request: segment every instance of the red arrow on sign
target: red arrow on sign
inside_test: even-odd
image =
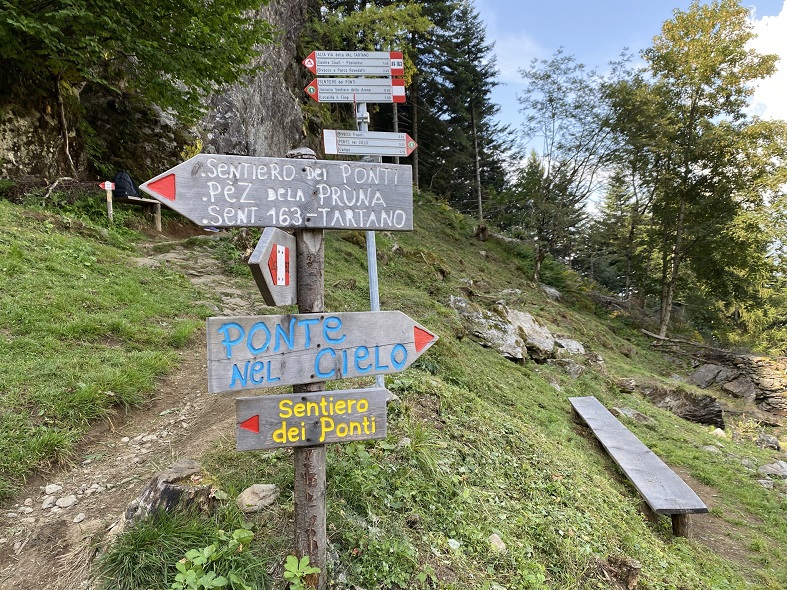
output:
[[[416,352],[420,352],[431,342],[435,340],[436,336],[430,332],[421,328],[415,325],[413,329],[414,337],[414,343]]]
[[[239,422],[239,427],[250,431],[254,433],[259,433],[259,415],[255,415],[240,423]]]
[[[147,190],[157,193],[158,195],[171,201],[175,201],[176,191],[176,179],[175,174],[170,174],[168,175],[153,181],[146,185]]]

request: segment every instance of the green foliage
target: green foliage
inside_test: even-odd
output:
[[[54,89],[55,79],[73,87],[85,82],[91,82],[113,89],[133,89],[144,95],[149,102],[174,111],[185,120],[192,120],[201,110],[204,95],[219,86],[239,80],[256,51],[256,45],[271,40],[270,27],[261,20],[248,17],[249,12],[259,8],[259,1],[218,0],[208,3],[198,1],[144,0],[129,7],[105,0],[73,0],[52,2],[43,10],[29,3],[14,1],[6,2],[0,17],[0,59],[5,87],[25,79],[32,89],[38,86]]]
[[[176,563],[177,574],[174,582],[170,585],[171,590],[194,590],[230,587],[234,590],[252,590],[252,587],[244,583],[235,572],[230,571],[226,577],[216,574],[217,564],[230,555],[242,553],[245,548],[250,544],[253,538],[253,533],[246,529],[237,529],[230,535],[221,530],[217,531],[217,541],[201,549],[192,549],[186,552],[185,557]]]
[[[283,577],[288,581],[290,590],[307,590],[306,577],[311,575],[320,573],[320,568],[309,565],[310,559],[308,555],[305,555],[299,559],[293,555],[288,555],[285,562]]]
[[[137,524],[112,544],[111,549],[98,557],[96,569],[100,588],[108,590],[134,590],[152,588],[166,588],[185,590],[195,590],[203,588],[225,588],[233,590],[262,590],[269,587],[263,568],[259,567],[263,557],[250,546],[254,536],[251,530],[235,516],[224,513],[220,522],[194,513],[160,512]],[[232,534],[226,533],[222,526],[234,529]]]
[[[174,349],[189,342],[207,310],[193,309],[194,294],[185,278],[165,269],[141,268],[129,262],[132,231],[101,228],[91,218],[93,210],[87,199],[64,204],[60,216],[43,210],[34,211],[0,200],[0,221],[5,229],[0,239],[0,271],[9,278],[0,292],[0,393],[0,493],[5,495],[38,465],[62,463],[91,421],[106,415],[111,408],[138,405],[154,388],[156,377],[174,367],[177,357]],[[106,211],[96,216],[106,225]]]

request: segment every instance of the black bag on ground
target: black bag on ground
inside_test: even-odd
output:
[[[134,197],[139,197],[139,189],[127,171],[120,171],[114,176],[113,181],[115,188],[112,192],[113,198]]]

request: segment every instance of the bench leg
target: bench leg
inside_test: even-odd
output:
[[[676,536],[690,538],[690,514],[671,514],[673,534]]]
[[[155,206],[155,225],[158,232],[162,232],[161,209],[161,203],[157,203]]]

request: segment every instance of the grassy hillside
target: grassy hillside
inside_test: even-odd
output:
[[[441,337],[407,372],[386,377],[386,386],[402,400],[388,406],[388,439],[328,447],[328,523],[335,588],[454,588],[458,589],[607,588],[614,564],[629,558],[642,563],[639,589],[787,588],[787,569],[781,550],[787,543],[785,490],[764,490],[741,462],[756,466],[773,460],[774,455],[747,443],[713,438],[708,428],[684,421],[616,388],[621,376],[659,381],[688,368],[650,349],[634,324],[595,308],[578,278],[556,265],[546,265],[544,280],[564,293],[558,304],[526,280],[533,261],[527,248],[493,240],[483,243],[472,239],[472,222],[428,196],[416,197],[414,233],[379,233],[381,308],[402,310]],[[0,342],[3,348],[0,449],[6,494],[37,462],[61,456],[109,402],[133,403],[153,387],[153,376],[172,367],[174,349],[188,341],[203,314],[189,304],[204,297],[173,273],[128,265],[138,234],[124,229],[108,229],[100,211],[79,205],[53,211],[0,204],[0,257],[6,277],[0,297]],[[214,516],[164,516],[126,533],[97,564],[108,588],[170,587],[176,563],[187,550],[209,545],[218,531],[247,526],[256,534],[249,553],[226,559],[225,567],[261,587],[282,587],[280,565],[292,546],[292,460],[290,451],[237,453],[230,440],[213,449],[202,461],[230,498]],[[593,394],[608,406],[629,406],[654,418],[653,424],[625,424],[668,463],[689,475],[714,496],[711,519],[721,541],[716,545],[671,537],[669,518],[646,517],[639,496],[592,437],[574,421],[567,397]],[[555,333],[579,340],[604,362],[594,362],[576,379],[555,364],[515,364],[469,339],[447,299],[467,289],[472,280],[472,300],[484,307],[504,298],[509,307],[531,312]],[[338,312],[369,309],[363,236],[353,232],[326,232],[326,309]],[[273,509],[257,518],[241,516],[231,499],[249,484],[275,482],[283,492]],[[129,383],[127,358],[146,373]],[[492,550],[488,538],[496,533],[507,546],[504,552]],[[371,381],[331,382],[330,389],[363,386]],[[218,249],[233,254],[228,240],[218,240]],[[721,454],[702,449],[707,445],[721,445]],[[238,263],[237,272],[251,274]]]

